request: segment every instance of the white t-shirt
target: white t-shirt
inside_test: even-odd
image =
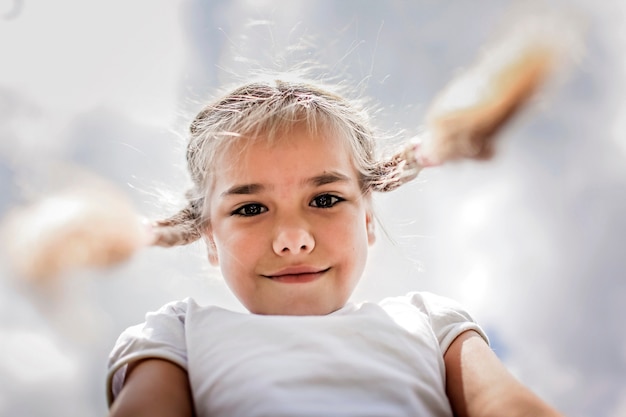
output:
[[[108,399],[110,405],[123,386],[127,363],[144,358],[162,358],[175,363],[187,370],[198,417],[323,416],[453,416],[445,391],[445,370],[443,356],[448,347],[459,334],[470,329],[478,332],[487,340],[482,330],[460,306],[451,300],[428,293],[416,292],[400,297],[388,298],[379,303],[350,304],[326,316],[268,316],[234,312],[214,306],[199,306],[191,299],[169,304],[154,313],[147,313],[145,323],[128,328],[119,338],[110,356],[108,379]]]

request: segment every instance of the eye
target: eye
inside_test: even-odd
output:
[[[255,216],[263,213],[269,210],[264,206],[260,204],[256,203],[251,203],[242,206],[232,212],[232,215],[247,217]]]
[[[325,208],[330,208],[334,206],[338,203],[345,200],[343,198],[330,194],[324,194],[317,196],[311,201],[310,206],[314,207]]]

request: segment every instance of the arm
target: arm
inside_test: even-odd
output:
[[[173,363],[165,360],[157,359],[148,359],[131,363],[128,370],[125,383],[119,395],[115,400],[110,410],[110,417],[140,417],[144,416],[157,417],[191,417],[195,415],[189,382],[186,371]]]
[[[562,415],[545,403],[513,377],[485,342],[480,335],[473,331],[466,331],[457,337],[444,355],[446,370],[446,390],[455,416],[462,417],[501,417],[505,416],[534,417],[562,417]]]

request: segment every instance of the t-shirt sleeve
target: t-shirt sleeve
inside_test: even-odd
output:
[[[416,307],[429,318],[434,333],[437,339],[442,352],[444,354],[455,339],[462,333],[469,330],[475,330],[489,344],[488,337],[481,327],[477,324],[469,313],[457,302],[449,298],[437,295],[427,292],[413,292],[406,295],[406,297],[411,304]]]
[[[128,364],[137,360],[149,358],[156,358],[168,360],[187,370],[187,354],[185,332],[185,320],[187,308],[187,300],[167,304],[157,311],[146,314],[144,323],[130,327],[121,334],[109,356],[107,376],[107,399],[110,406],[123,387],[126,375]]]

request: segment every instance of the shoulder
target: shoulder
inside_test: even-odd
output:
[[[116,344],[118,346],[128,339],[153,339],[161,335],[163,331],[170,332],[183,329],[186,322],[188,312],[196,306],[195,300],[188,298],[187,299],[170,302],[155,310],[146,313],[143,322],[129,326],[120,335]]]
[[[184,369],[187,367],[187,348],[185,338],[186,331],[185,327],[189,311],[199,308],[192,298],[168,303],[156,310],[146,314],[144,322],[131,326],[124,330],[118,338],[109,356],[107,382],[110,402],[120,389],[125,378],[127,366],[136,361],[151,358],[163,359],[175,364]]]
[[[146,323],[156,319],[167,317],[175,319],[184,324],[186,320],[187,313],[191,310],[198,308],[198,306],[192,298],[184,298],[186,299],[168,302],[156,310],[152,311],[146,313],[145,318]]]
[[[467,330],[473,330],[480,334],[488,343],[487,335],[464,307],[454,299],[428,292],[419,292],[415,291],[401,296],[386,298],[378,304],[391,316],[398,321],[398,318],[418,314],[427,320],[440,345],[442,352],[446,351],[455,338]]]
[[[416,309],[425,314],[433,320],[437,320],[441,319],[448,320],[463,320],[474,321],[469,312],[459,303],[454,299],[428,292],[422,291],[414,291],[401,296],[391,297],[383,299],[379,304],[387,310],[396,311],[402,311],[408,309]]]

